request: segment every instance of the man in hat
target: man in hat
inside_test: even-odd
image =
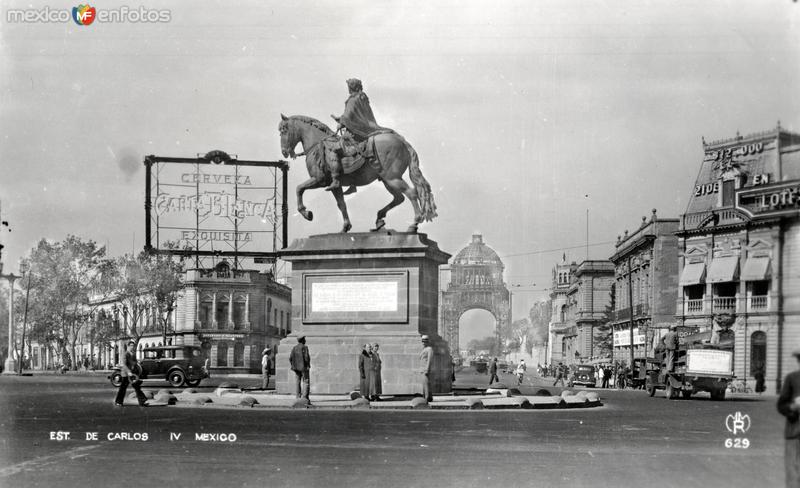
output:
[[[262,353],[262,390],[267,390],[272,366],[272,352],[270,347],[265,347]]]
[[[128,344],[124,359],[120,365],[121,369],[120,373],[122,378],[115,400],[115,406],[123,406],[124,399],[126,394],[127,388],[130,383],[133,387],[140,406],[146,406],[147,399],[141,389],[141,381],[135,373],[138,369],[138,362],[135,350],[136,344],[134,340],[130,340]]]
[[[795,487],[800,486],[800,368],[788,374],[784,379],[780,395],[777,402],[777,409],[786,419],[784,432],[785,444],[785,465],[786,487]],[[800,348],[793,351],[792,355],[798,359],[798,366],[800,366]]]
[[[423,349],[419,356],[420,362],[420,372],[422,376],[421,384],[422,382],[423,397],[429,402],[433,401],[431,382],[433,359],[434,352],[430,344],[429,336],[425,335],[422,335],[421,340],[423,347]]]
[[[673,372],[676,353],[679,343],[679,338],[677,332],[677,325],[672,324],[669,331],[664,337],[665,356],[666,370],[668,372]]]
[[[296,375],[296,397],[309,400],[310,386],[310,357],[306,342],[305,335],[297,338],[298,342],[293,348],[290,354],[290,365],[292,370]]]

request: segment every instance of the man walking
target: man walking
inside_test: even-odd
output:
[[[499,383],[499,379],[497,375],[497,358],[495,357],[492,361],[489,368],[490,378],[489,385],[492,385],[494,381],[498,381]]]
[[[262,351],[262,390],[267,390],[272,366],[271,350],[268,346]]]
[[[565,386],[564,381],[564,368],[562,363],[559,363],[554,372],[556,377],[555,381],[552,386],[556,386],[560,381],[562,387]]]
[[[298,344],[294,346],[290,354],[290,364],[291,370],[295,372],[296,376],[296,387],[295,389],[297,398],[304,398],[309,401],[310,385],[310,357],[306,342],[305,336],[298,337]]]
[[[429,403],[433,400],[431,384],[431,377],[433,361],[433,350],[430,344],[429,336],[423,335],[421,338],[423,349],[419,356],[420,362],[420,372],[422,375],[422,381],[421,379],[423,396]]]
[[[522,385],[523,381],[523,377],[526,371],[527,367],[525,363],[524,359],[522,359],[516,369],[516,373],[518,382],[518,385]]]
[[[140,406],[146,406],[147,399],[141,389],[141,382],[136,375],[138,364],[135,351],[136,342],[132,340],[128,343],[126,354],[121,364],[121,369],[120,373],[122,378],[115,400],[115,406],[123,406],[125,396],[129,383],[133,386],[138,402]]]
[[[777,405],[778,411],[786,417],[784,433],[785,441],[785,474],[787,487],[800,487],[800,369],[790,373],[785,377]],[[792,355],[797,359],[800,366],[800,349],[793,351]]]

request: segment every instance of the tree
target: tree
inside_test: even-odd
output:
[[[21,268],[25,268],[29,274],[22,282],[23,287],[30,288],[28,317],[29,331],[26,335],[30,338],[47,343],[55,343],[65,365],[71,362],[73,368],[77,368],[77,358],[75,352],[76,343],[81,331],[92,320],[93,308],[89,299],[98,287],[106,261],[105,247],[100,247],[93,241],[70,235],[60,242],[53,243],[43,239],[32,249],[29,256],[22,261]]]
[[[535,303],[531,308],[529,312],[529,317],[531,325],[529,333],[529,338],[528,342],[529,346],[527,352],[531,353],[534,345],[543,345],[547,343],[549,331],[549,324],[551,317],[551,302],[548,300]]]
[[[492,336],[488,336],[481,339],[474,339],[469,341],[467,347],[469,353],[474,355],[481,351],[488,351],[488,354],[492,356],[498,356],[499,354],[496,337]]]
[[[605,308],[603,321],[594,327],[594,355],[603,357],[610,356],[612,352],[613,342],[613,329],[611,324],[613,320],[615,305],[616,284],[611,285],[609,304]]]
[[[153,254],[142,252],[137,256],[127,255],[117,258],[104,285],[120,305],[123,327],[120,332],[129,336],[138,344],[141,337],[147,332],[153,331],[157,327],[162,333],[165,344],[172,313],[175,308],[178,294],[183,286],[183,262],[175,259],[171,254]],[[113,320],[104,323],[114,324]]]

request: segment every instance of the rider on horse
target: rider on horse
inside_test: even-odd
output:
[[[342,173],[342,157],[353,156],[363,152],[363,145],[370,135],[378,131],[387,130],[377,124],[367,96],[363,91],[362,81],[353,78],[346,81],[350,95],[346,101],[344,113],[340,117],[332,116],[339,125],[337,131],[342,130],[342,136],[335,151],[336,156],[329,161],[332,179],[331,184],[325,189],[330,191],[336,188],[341,188],[340,178]],[[354,192],[355,186],[347,190],[346,194]]]

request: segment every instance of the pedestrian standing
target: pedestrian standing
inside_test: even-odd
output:
[[[670,330],[664,337],[664,344],[666,356],[665,358],[666,368],[666,372],[673,372],[674,370],[676,355],[679,342],[679,338],[677,332],[677,325],[674,324],[670,326]]]
[[[267,347],[262,351],[262,390],[268,389],[268,387],[272,365],[272,353],[271,348]]]
[[[128,385],[131,384],[136,394],[137,400],[140,406],[146,406],[147,399],[141,389],[141,381],[135,373],[138,369],[138,361],[136,357],[135,346],[135,341],[131,340],[128,344],[127,350],[121,366],[120,374],[122,378],[115,400],[115,406],[123,406],[124,400]]]
[[[305,336],[301,336],[297,339],[298,343],[293,348],[290,354],[290,366],[296,375],[296,398],[304,398],[309,401],[310,389],[310,357],[308,348],[306,342]]]
[[[371,363],[370,388],[371,398],[372,401],[379,401],[379,396],[382,392],[382,376],[381,378],[382,361],[379,352],[379,343],[372,344]]]
[[[499,378],[497,374],[497,358],[495,357],[492,361],[489,368],[490,377],[489,386],[490,384],[491,386],[494,381],[498,381],[499,383]]]
[[[785,444],[785,465],[786,487],[800,487],[800,368],[788,374],[784,380],[780,395],[777,402],[777,409],[786,419],[784,432]],[[800,349],[793,351],[792,355],[798,359],[798,366],[800,366]]]
[[[421,338],[423,349],[419,356],[420,364],[420,372],[422,376],[421,380],[423,397],[429,402],[433,401],[431,380],[433,360],[433,349],[430,344],[429,336],[423,335]]]
[[[601,388],[604,388],[604,370],[601,364],[598,367],[598,372],[597,372],[599,383],[600,381]]]
[[[607,363],[603,368],[603,380],[602,387],[605,388],[609,388],[609,383],[611,379],[612,374],[610,366]]]
[[[371,358],[368,350],[369,344],[364,344],[361,352],[358,357],[358,366],[360,382],[359,383],[359,392],[363,398],[369,399],[370,395],[369,388],[369,381],[368,376],[371,369]]]

